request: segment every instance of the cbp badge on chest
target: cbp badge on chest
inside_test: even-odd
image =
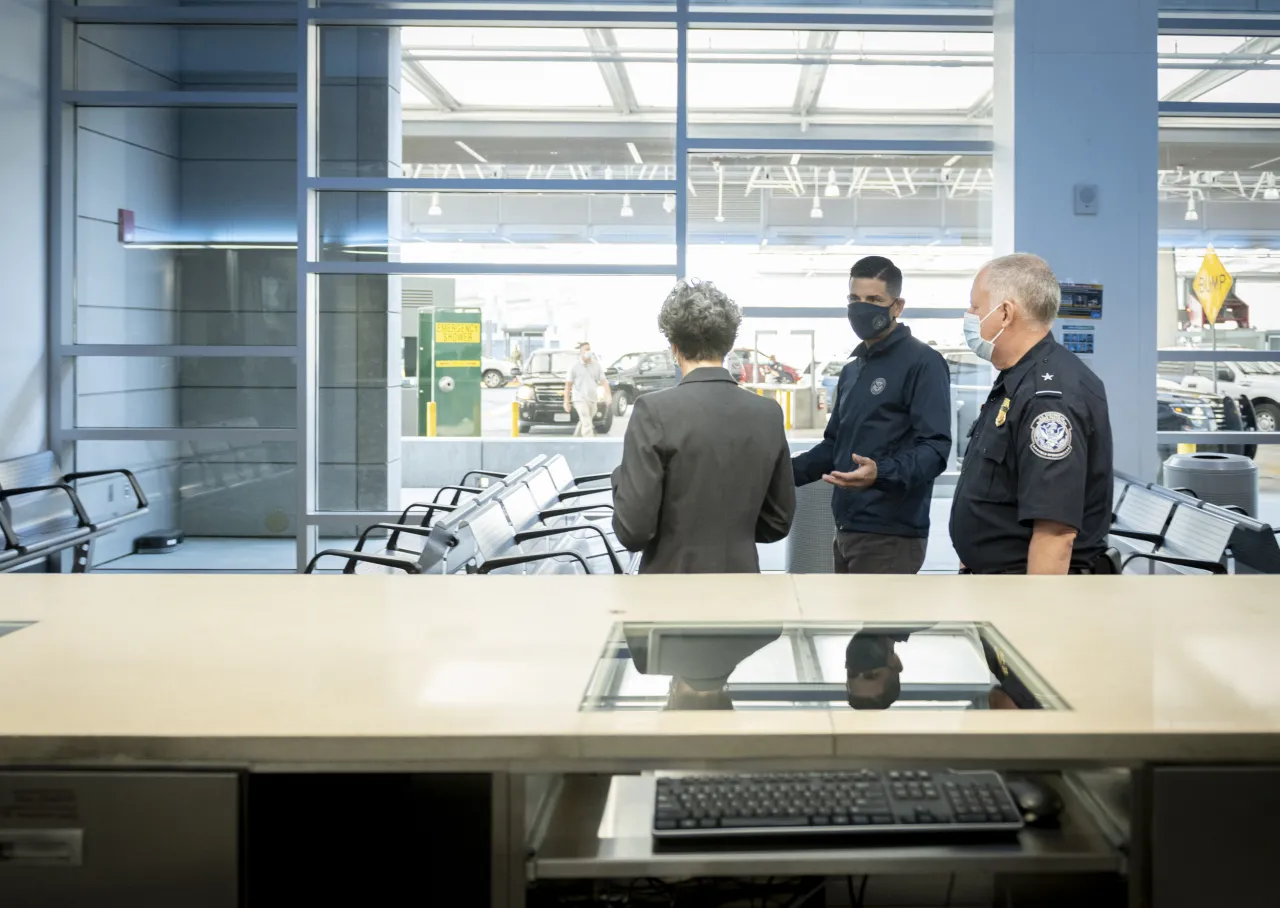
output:
[[[1007,415],[1011,402],[1011,398],[1005,398],[1000,407],[995,419],[995,426],[1000,427],[1004,425],[1007,419]]]

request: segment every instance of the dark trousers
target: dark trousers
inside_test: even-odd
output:
[[[924,562],[927,544],[926,538],[903,537],[879,534],[838,531],[833,544],[834,568],[836,574],[914,574],[919,572]]]

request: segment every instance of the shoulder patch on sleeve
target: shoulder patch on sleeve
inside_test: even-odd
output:
[[[1036,416],[1032,422],[1030,432],[1030,447],[1033,453],[1045,460],[1060,460],[1068,456],[1072,449],[1072,424],[1065,414],[1054,411],[1047,411]]]

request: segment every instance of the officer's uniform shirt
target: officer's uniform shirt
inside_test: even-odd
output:
[[[1001,372],[972,429],[951,513],[950,536],[961,561],[973,573],[1025,573],[1034,520],[1051,520],[1077,529],[1071,561],[1072,572],[1088,571],[1104,550],[1111,517],[1112,475],[1112,443],[1105,389],[1101,381],[1073,354],[1056,342],[1051,334],[1035,345],[1017,364]]]

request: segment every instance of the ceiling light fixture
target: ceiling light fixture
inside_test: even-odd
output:
[[[790,166],[797,166],[801,159],[801,154],[797,153],[792,155],[790,162]]]
[[[481,163],[488,163],[487,159],[477,152],[467,144],[460,140],[456,140],[455,143],[458,147]]]
[[[812,207],[809,216],[814,219],[820,219],[824,217],[820,201],[820,170],[816,166],[814,169],[814,180],[815,188]]]
[[[943,166],[948,168],[953,166],[961,160],[961,155],[954,155],[945,162]]]
[[[724,223],[725,219],[723,212],[723,197],[724,173],[722,168],[717,168],[718,172],[718,189],[717,212],[714,220],[718,223]]]
[[[428,211],[428,215],[435,217],[442,215],[442,209],[440,205],[440,194],[437,192],[433,192],[431,198],[431,204]]]
[[[624,194],[620,213],[621,217],[628,218],[633,217],[634,211],[631,205],[629,194]]]
[[[1280,188],[1274,186],[1264,189],[1263,198],[1268,201],[1275,201],[1280,200]]]
[[[635,164],[643,166],[644,162],[636,146],[633,142],[627,142],[626,145]]]
[[[828,173],[828,181],[824,192],[826,197],[831,198],[837,198],[840,194],[840,189],[836,182],[836,174],[833,166]]]
[[[1184,217],[1186,221],[1190,222],[1199,220],[1199,215],[1196,208],[1196,204],[1194,194],[1188,198],[1188,206]]]
[[[674,195],[669,194],[664,196],[662,206],[664,211],[669,214],[674,212],[676,207],[676,199]]]
[[[604,173],[604,178],[607,180],[612,180],[613,176],[613,170],[611,166],[606,166]]]

